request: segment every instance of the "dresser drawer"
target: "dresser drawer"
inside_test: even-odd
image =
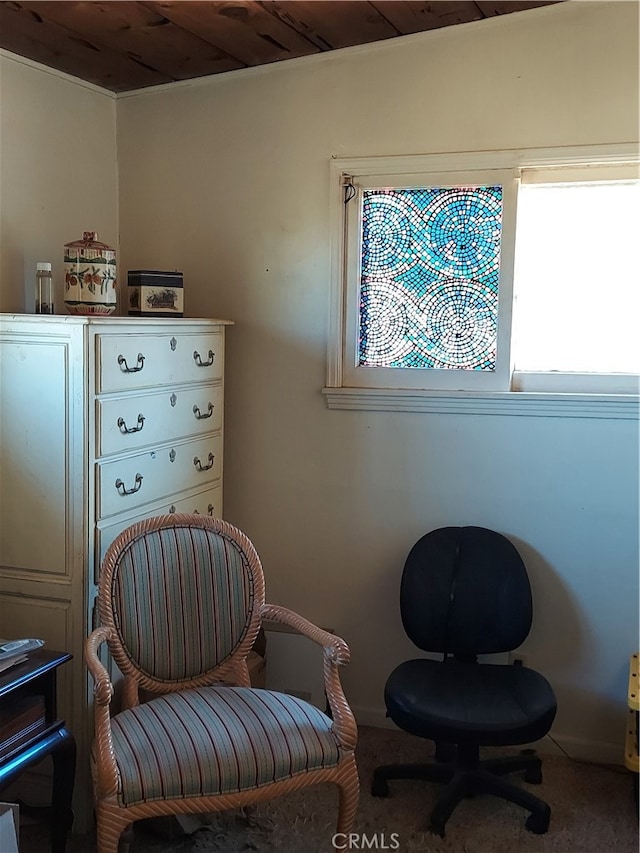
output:
[[[216,517],[221,517],[222,511],[222,486],[217,487],[190,497],[173,501],[168,510],[169,514],[178,513],[190,513],[206,515]]]
[[[96,386],[98,393],[137,389],[159,385],[164,386],[193,381],[208,382],[222,380],[224,369],[223,333],[192,334],[186,333],[152,335],[126,334],[109,335],[103,334],[96,335]]]
[[[129,511],[137,507],[166,498],[179,492],[205,485],[221,478],[222,469],[222,435],[212,435],[204,438],[144,452],[122,459],[97,463],[97,519]]]
[[[98,583],[98,572],[108,547],[115,538],[130,525],[144,519],[159,515],[175,513],[195,513],[222,517],[222,485],[218,484],[208,490],[191,495],[191,496],[152,505],[139,514],[130,515],[99,524],[96,531],[96,563],[95,582]]]
[[[96,455],[100,457],[136,449],[154,444],[218,431],[222,428],[223,416],[223,390],[221,385],[168,389],[158,393],[104,399],[97,402],[96,423]]]

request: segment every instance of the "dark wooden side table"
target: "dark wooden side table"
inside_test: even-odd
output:
[[[53,764],[53,782],[51,814],[51,853],[64,853],[67,836],[73,822],[72,801],[76,759],[76,743],[63,720],[57,719],[56,702],[56,680],[57,668],[71,659],[72,655],[42,648],[30,653],[27,661],[16,665],[0,673],[0,791],[13,781],[23,770],[39,762],[46,756],[51,756]]]

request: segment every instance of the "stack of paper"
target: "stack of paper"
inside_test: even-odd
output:
[[[37,639],[22,639],[13,641],[4,640],[0,640],[0,673],[12,666],[28,660],[28,654],[44,645],[44,641]]]

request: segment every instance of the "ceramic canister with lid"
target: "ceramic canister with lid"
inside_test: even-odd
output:
[[[96,232],[85,231],[82,239],[64,245],[65,304],[69,313],[79,315],[109,315],[116,309],[116,251],[106,244],[98,241]]]

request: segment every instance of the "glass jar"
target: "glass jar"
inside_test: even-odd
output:
[[[53,284],[52,267],[51,263],[45,262],[37,262],[36,267],[35,304],[35,313],[40,314],[54,314],[54,299]]]

